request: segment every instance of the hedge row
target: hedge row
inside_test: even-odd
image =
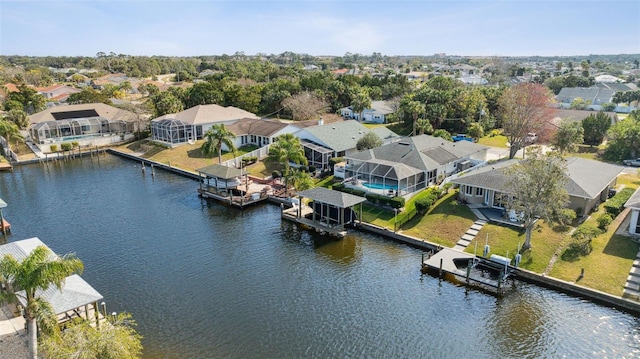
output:
[[[336,184],[332,186],[332,189],[366,198],[371,203],[389,206],[398,209],[404,207],[405,203],[405,199],[399,196],[397,197],[390,197],[378,194],[373,193],[369,193],[365,191],[346,187],[342,184]]]
[[[440,188],[436,187],[431,187],[426,190],[426,195],[420,198],[415,201],[415,206],[417,211],[422,214],[426,214],[430,207],[437,202],[438,199],[442,196],[443,192]]]
[[[622,212],[624,208],[624,205],[633,194],[635,190],[631,188],[625,188],[620,191],[613,197],[607,201],[604,205],[606,211],[611,214],[614,218]]]

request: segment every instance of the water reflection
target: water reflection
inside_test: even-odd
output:
[[[356,260],[359,253],[358,248],[358,243],[359,241],[357,237],[352,235],[349,235],[342,239],[330,238],[316,238],[315,245],[316,252],[334,261],[344,264],[348,264]]]

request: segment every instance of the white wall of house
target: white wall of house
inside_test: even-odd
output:
[[[640,210],[636,209],[632,209],[631,213],[630,214],[631,218],[630,223],[629,233],[633,235],[640,235],[640,228],[639,224]]]

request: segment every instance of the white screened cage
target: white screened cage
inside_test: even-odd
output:
[[[419,170],[401,163],[392,162],[381,160],[372,160],[363,162],[357,161],[351,161],[345,170],[345,177],[356,181],[366,188],[392,191],[401,195],[412,193],[420,190],[426,187],[425,177],[425,173]]]
[[[176,119],[163,119],[161,120],[151,122],[151,132],[153,140],[173,144],[177,144],[187,142],[190,140],[195,140],[193,126]]]
[[[111,120],[103,118],[95,118],[79,118],[55,120],[41,122],[31,127],[30,132],[33,139],[39,143],[55,141],[76,140],[91,136],[113,134],[122,134],[134,131],[134,123],[120,120]]]

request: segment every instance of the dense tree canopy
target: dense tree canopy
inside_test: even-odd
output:
[[[584,136],[584,143],[591,145],[599,145],[603,140],[606,134],[612,123],[612,119],[608,115],[603,112],[599,112],[596,114],[591,114],[584,119],[583,118],[582,124]]]
[[[617,161],[630,158],[637,158],[640,154],[640,110],[635,110],[624,120],[617,123],[610,128],[607,133],[608,140],[608,144],[604,155],[606,159]]]
[[[552,138],[552,144],[559,152],[562,156],[566,152],[574,152],[578,145],[583,143],[583,136],[584,130],[580,122],[565,121],[562,122]]]

